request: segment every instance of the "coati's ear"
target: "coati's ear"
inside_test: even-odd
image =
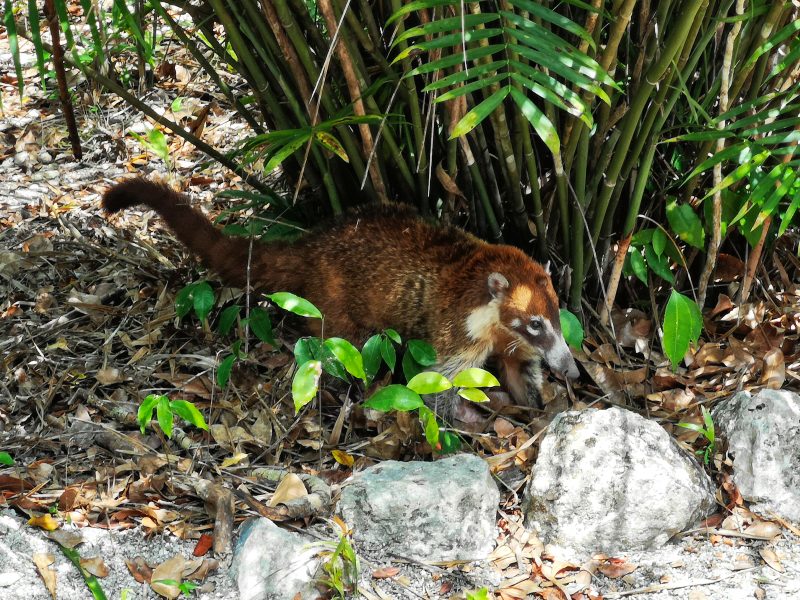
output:
[[[551,266],[551,262],[549,259],[543,266],[545,273],[549,276],[551,275],[550,264]]]
[[[492,272],[488,278],[488,288],[492,298],[497,298],[502,297],[509,286],[509,283],[505,276],[497,272]]]

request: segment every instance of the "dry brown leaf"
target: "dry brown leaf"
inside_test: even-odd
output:
[[[778,556],[772,548],[763,547],[758,551],[761,557],[765,562],[768,565],[776,571],[782,574],[785,570]]]
[[[152,577],[153,571],[142,556],[137,556],[131,560],[125,559],[126,566],[128,567],[130,573],[135,580],[140,583],[149,583]]]
[[[376,569],[372,571],[372,577],[376,579],[383,579],[395,577],[400,571],[399,567],[391,566],[393,567],[385,567]]]
[[[501,417],[496,417],[494,424],[494,429],[497,434],[500,438],[506,438],[513,434],[517,427],[517,426],[505,419]]]
[[[295,473],[289,473],[281,480],[268,504],[269,507],[275,507],[279,504],[284,504],[293,500],[307,496],[308,492],[302,480]]]
[[[639,566],[628,562],[626,559],[610,558],[604,561],[598,566],[598,570],[609,578],[616,579],[633,572]]]
[[[244,443],[256,443],[256,440],[243,428],[239,426],[235,426],[229,427],[222,424],[213,424],[210,428],[211,435],[218,445],[229,451],[235,451],[238,445]]]
[[[746,533],[755,536],[772,539],[781,534],[781,529],[779,525],[770,521],[760,521],[747,528]]]
[[[56,596],[56,571],[49,568],[55,561],[53,554],[47,553],[33,553],[32,559],[39,573],[42,578],[47,589],[53,599],[55,600]]]
[[[96,557],[84,558],[80,558],[80,563],[83,568],[94,576],[102,578],[107,577],[109,573],[109,570],[101,557],[97,556]]]
[[[111,367],[105,367],[98,370],[94,378],[102,385],[112,385],[124,381],[124,377],[119,369]]]
[[[168,580],[173,581],[179,584],[183,581],[183,572],[186,565],[186,560],[180,555],[176,555],[159,565],[153,570],[150,582],[151,588],[160,595],[171,600],[178,597],[181,593],[178,585],[171,585],[162,582]]]
[[[713,281],[718,282],[729,283],[742,277],[745,271],[745,265],[740,259],[729,254],[723,253],[719,253],[716,263],[713,275]]]
[[[695,399],[694,393],[689,388],[681,388],[677,389],[671,389],[647,395],[647,399],[660,405],[667,411],[674,412],[682,410],[689,406]]]
[[[76,547],[84,541],[82,535],[75,531],[71,531],[64,529],[58,529],[48,533],[47,537],[55,541],[62,546],[69,549]]]
[[[763,359],[763,364],[762,375],[760,383],[770,389],[778,390],[782,388],[786,378],[786,370],[784,356],[780,348],[773,348],[766,353]]]

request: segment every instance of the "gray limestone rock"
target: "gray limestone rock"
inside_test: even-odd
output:
[[[710,513],[714,507],[713,485],[699,463],[678,445],[659,425],[627,410],[611,408],[606,410],[571,411],[559,414],[549,426],[524,497],[523,505],[526,526],[533,528],[546,543],[552,543],[579,554],[659,547],[675,534],[695,524]]]
[[[266,518],[258,518],[247,522],[243,527],[235,549],[230,571],[231,578],[236,582],[242,600],[311,600],[320,597],[314,582],[320,563],[317,555],[320,551],[320,546],[314,539],[306,535],[292,532],[282,529]]]
[[[711,413],[718,432],[722,433],[728,442],[727,452],[733,463],[733,479],[743,497],[754,504],[751,508],[767,516],[772,512],[792,521],[800,522],[800,396],[792,392],[780,390],[762,390],[754,396],[745,391],[736,394],[716,407]]]
[[[474,455],[460,454],[433,462],[407,462],[387,461],[368,468],[354,476],[343,489],[337,512],[353,530],[357,550],[369,553],[390,553],[422,561],[474,560],[484,558],[493,550],[496,534],[496,511],[499,500],[499,492],[484,460]]]

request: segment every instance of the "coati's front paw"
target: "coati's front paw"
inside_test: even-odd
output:
[[[542,406],[542,397],[543,375],[540,359],[535,359],[528,364],[524,371],[524,376],[527,386],[527,395],[528,405],[541,408]]]

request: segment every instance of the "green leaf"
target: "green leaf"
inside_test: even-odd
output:
[[[709,410],[705,406],[701,405],[701,411],[703,418],[705,426],[705,436],[709,442],[714,443],[715,441],[715,428],[712,416]]]
[[[322,370],[322,363],[317,360],[310,360],[299,367],[293,379],[292,386],[292,395],[295,408],[296,414],[307,404],[313,399],[317,392]]]
[[[170,406],[170,400],[164,395],[160,396],[156,405],[156,414],[158,423],[163,433],[169,438],[172,436],[174,415]]]
[[[425,371],[414,376],[406,385],[409,388],[421,395],[426,394],[435,394],[444,391],[453,387],[453,384],[445,377],[439,373],[431,371]]]
[[[654,251],[657,256],[661,256],[663,253],[667,243],[667,237],[664,233],[660,228],[656,228],[653,233],[652,243]]]
[[[401,337],[397,331],[388,327],[384,332],[388,338],[398,344],[402,343]]]
[[[364,407],[384,412],[388,412],[392,410],[407,411],[413,410],[424,406],[424,403],[418,394],[404,385],[394,384],[381,389],[364,403]]]
[[[471,388],[478,387],[492,387],[501,386],[496,377],[484,369],[476,368],[469,368],[457,373],[452,382],[454,386]]]
[[[196,285],[197,284],[193,283],[182,288],[177,294],[175,298],[175,308],[177,316],[182,319],[191,311],[193,305],[192,296],[193,290]]]
[[[432,449],[436,450],[439,443],[439,425],[432,410],[426,406],[422,406],[417,410],[423,427],[425,437]]]
[[[396,351],[390,339],[387,337],[382,339],[380,349],[381,355],[384,361],[389,367],[390,371],[394,372],[396,364]]]
[[[11,0],[5,0],[4,4],[5,12],[4,19],[9,45],[11,55],[14,65],[17,81],[17,85],[20,97],[22,99],[24,87],[24,76],[21,64],[19,49],[17,30],[14,15],[13,5]]]
[[[504,86],[476,106],[465,115],[460,120],[453,129],[449,139],[455,139],[464,135],[472,130],[494,111],[511,92],[511,86]]]
[[[9,466],[13,466],[14,465],[14,461],[10,454],[6,452],[2,451],[0,451],[0,464]]]
[[[568,345],[577,350],[581,349],[584,338],[584,330],[578,317],[568,310],[564,309],[560,309],[560,323],[563,336]]]
[[[217,369],[217,383],[220,388],[224,388],[227,384],[230,378],[231,372],[236,359],[236,354],[231,354],[221,361]]]
[[[666,213],[671,229],[677,234],[680,239],[693,246],[700,249],[704,249],[704,242],[705,234],[700,219],[689,204],[678,205],[674,200],[666,205]]]
[[[461,449],[461,440],[456,434],[450,431],[440,431],[440,436],[441,454],[447,454],[456,452]]]
[[[420,340],[413,339],[408,341],[408,350],[416,361],[421,365],[426,366],[433,366],[436,362],[436,353],[433,347],[427,342]]]
[[[200,281],[195,284],[191,292],[192,302],[195,313],[200,321],[204,322],[214,304],[215,299],[213,290],[208,282],[204,281]]]
[[[361,354],[350,342],[342,338],[333,337],[325,340],[324,344],[344,366],[348,373],[366,382],[366,375],[364,370],[363,361]]]
[[[674,283],[674,276],[670,269],[668,259],[664,256],[658,257],[654,251],[651,244],[645,245],[645,255],[648,265],[653,272],[660,277],[671,283]]]
[[[166,137],[161,130],[154,128],[148,132],[147,139],[149,143],[149,146],[153,153],[163,160],[165,163],[169,163],[169,149]]]
[[[321,341],[317,338],[304,337],[299,339],[295,344],[294,351],[295,360],[298,367],[311,360],[315,359],[316,355],[311,340],[316,340],[317,345],[321,347]]]
[[[278,292],[266,296],[282,309],[304,317],[323,319],[322,314],[311,302],[292,293],[288,292]]]
[[[520,110],[533,127],[537,134],[542,140],[553,155],[559,155],[560,151],[560,142],[559,137],[552,123],[536,105],[526,96],[516,88],[512,87],[510,92],[512,98],[518,106]]]
[[[379,333],[370,337],[364,345],[361,352],[363,365],[366,378],[367,386],[374,379],[379,369],[381,362],[381,345],[383,338]]]
[[[646,264],[638,248],[631,246],[631,250],[629,254],[630,260],[630,266],[635,276],[646,285],[648,285],[647,268]]]
[[[230,331],[238,317],[241,307],[237,305],[233,305],[225,308],[222,312],[219,319],[218,330],[221,335],[227,335]]]
[[[185,421],[199,428],[199,429],[208,430],[208,427],[201,412],[196,407],[194,404],[185,400],[175,400],[170,402],[170,409]]]
[[[595,48],[595,42],[591,35],[587,30],[568,18],[548,8],[530,0],[509,0],[512,5],[524,11],[530,12],[533,16],[549,22],[569,32],[583,40],[593,48]]]
[[[690,344],[698,341],[703,325],[702,315],[696,303],[691,299],[679,293],[673,289],[665,310],[663,328],[663,349],[675,369],[686,353]]]
[[[413,377],[425,370],[425,366],[418,363],[412,356],[411,352],[408,351],[403,354],[402,363],[402,370],[407,381],[413,379]]]
[[[274,337],[270,318],[266,310],[260,307],[255,307],[251,309],[248,323],[250,328],[259,339],[263,342],[269,343],[273,346],[277,346],[278,344]]]
[[[137,414],[137,421],[140,426],[141,433],[144,434],[146,426],[151,421],[153,410],[162,398],[166,398],[166,396],[150,394],[143,400],[138,409]]]
[[[280,149],[273,153],[264,168],[264,173],[269,173],[279,166],[284,160],[290,156],[301,147],[306,144],[311,136],[311,131],[306,131],[304,135],[302,135],[280,147]]]
[[[484,391],[478,388],[463,388],[458,391],[458,395],[470,401],[477,403],[488,402],[489,400],[488,396],[486,395]]]

